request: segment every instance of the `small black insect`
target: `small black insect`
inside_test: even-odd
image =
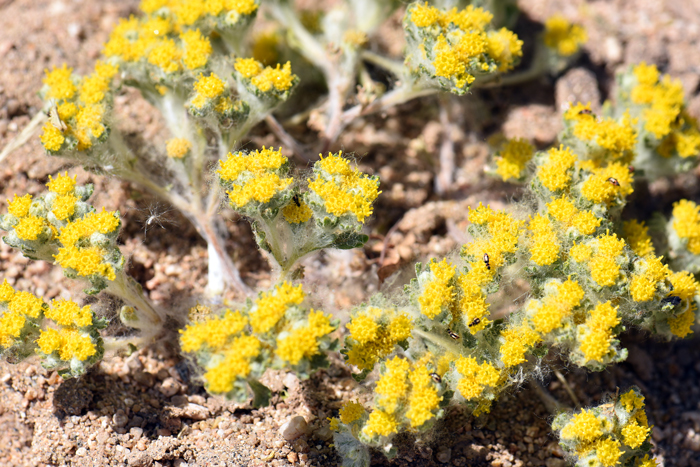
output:
[[[486,253],[484,253],[483,258],[483,260],[488,270],[490,270],[491,269],[490,264],[490,259],[488,254]]]
[[[460,339],[460,336],[452,330],[450,329],[447,330],[448,334],[453,340],[457,340]]]
[[[579,115],[583,115],[583,114],[587,115],[591,115],[592,114],[592,110],[588,109],[583,109],[579,111]]]
[[[669,303],[674,307],[680,304],[682,300],[681,299],[680,297],[676,296],[672,296],[662,299],[661,302],[663,304]]]
[[[633,174],[635,172],[635,168],[633,166],[629,166],[628,169],[629,172]]]
[[[299,207],[300,207],[299,195],[297,194],[295,194],[292,199],[298,208]]]
[[[474,318],[468,326],[471,327],[478,325],[481,321],[480,318]]]
[[[611,177],[606,180],[609,182],[613,185],[617,187],[621,186],[620,185],[618,180],[612,177]]]
[[[442,381],[441,376],[436,373],[430,373],[431,378],[437,383],[440,384]]]

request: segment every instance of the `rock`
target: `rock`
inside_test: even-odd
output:
[[[209,409],[205,407],[198,404],[192,403],[187,403],[183,411],[182,416],[194,420],[206,420],[209,415]]]
[[[150,373],[142,371],[135,371],[132,376],[135,381],[139,384],[146,387],[152,387],[155,382],[155,376]]]
[[[299,378],[293,373],[287,373],[284,378],[283,382],[284,386],[290,389],[291,390],[295,390],[299,387],[300,381],[299,383]]]
[[[129,420],[129,417],[120,409],[113,415],[112,420],[114,427],[120,428],[126,426]]]
[[[696,433],[693,429],[689,429],[685,436],[683,443],[683,447],[691,450],[696,452],[700,452],[700,433]]]
[[[327,426],[322,426],[321,428],[317,429],[314,433],[315,437],[323,441],[328,441],[333,438],[333,434],[329,427]]]
[[[307,433],[308,431],[308,426],[306,421],[303,416],[295,416],[281,426],[279,430],[280,435],[287,441],[292,441]]]
[[[127,462],[129,466],[140,467],[148,467],[152,465],[154,461],[152,457],[148,453],[137,451],[133,451],[135,452],[131,452],[127,458]]]
[[[647,352],[635,345],[631,345],[627,348],[629,349],[628,357],[626,361],[631,364],[636,374],[644,381],[651,381],[654,376],[654,363],[650,356]]]
[[[567,466],[567,462],[563,459],[559,458],[548,458],[545,462],[545,466],[548,467],[565,467]]]
[[[452,452],[450,448],[445,446],[440,446],[437,451],[436,458],[438,462],[442,463],[446,463],[450,462],[451,458],[451,454]]]
[[[557,109],[562,112],[570,105],[574,105],[579,102],[585,104],[589,102],[594,113],[598,113],[600,109],[601,96],[598,87],[597,79],[591,71],[583,68],[574,68],[557,80],[555,90],[555,100]]]
[[[166,397],[171,397],[178,393],[180,389],[179,383],[172,377],[168,377],[159,385],[158,390]]]

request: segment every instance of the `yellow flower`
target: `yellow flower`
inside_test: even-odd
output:
[[[201,72],[197,80],[194,84],[194,88],[197,93],[192,101],[192,105],[196,108],[202,108],[209,102],[223,94],[226,88],[226,83],[214,73],[212,73],[208,76],[205,77]]]
[[[289,307],[301,304],[305,297],[301,284],[295,287],[290,283],[283,282],[273,290],[265,293],[261,293],[259,298],[255,302],[255,307],[251,313],[250,319],[250,323],[255,333],[265,333],[271,330],[282,318]]]
[[[498,71],[502,72],[507,71],[513,68],[515,61],[519,59],[522,55],[522,49],[523,41],[518,39],[516,34],[504,27],[497,31],[489,31],[487,45],[488,54],[498,63]]]
[[[7,279],[3,279],[3,283],[0,286],[0,302],[7,302],[11,301],[15,293],[15,291],[11,285],[7,281]]]
[[[635,391],[631,389],[626,393],[620,396],[620,402],[623,406],[627,412],[631,412],[636,409],[642,409],[644,406],[644,396],[640,395]]]
[[[424,286],[422,295],[417,299],[420,305],[421,312],[429,318],[434,319],[444,308],[449,306],[452,301],[454,287],[449,284],[454,276],[455,267],[444,259],[440,262],[432,261],[430,265],[430,270],[434,278]]]
[[[63,144],[65,140],[62,132],[52,124],[49,122],[47,122],[42,126],[43,132],[40,138],[42,143],[46,150],[53,152],[59,151]]]
[[[286,206],[282,209],[282,213],[287,221],[292,224],[297,224],[306,222],[312,217],[313,213],[311,209],[307,204],[300,200],[298,207],[295,201],[292,201]]]
[[[185,157],[189,152],[192,146],[189,140],[185,138],[174,138],[166,141],[166,152],[167,156],[176,159],[181,159]]]
[[[558,259],[560,250],[560,243],[551,223],[550,219],[538,213],[531,221],[528,228],[531,233],[531,242],[530,246],[531,260],[539,266],[551,265]]]
[[[16,340],[20,337],[22,329],[24,328],[26,321],[26,315],[20,312],[5,312],[0,318],[0,346],[6,348],[10,347],[15,344]]]
[[[32,241],[37,240],[39,236],[44,230],[45,224],[43,219],[35,216],[28,215],[28,216],[21,218],[19,222],[14,227],[14,231],[21,240]]]
[[[642,273],[633,275],[630,285],[630,292],[634,300],[639,302],[646,301],[653,299],[656,293],[656,288],[657,284],[670,274],[668,267],[661,262],[661,257],[648,256],[645,260],[639,261],[635,267],[640,269]]]
[[[20,198],[16,193],[12,201],[8,200],[8,212],[12,215],[20,218],[28,216],[29,212],[32,202],[32,195],[26,194]]]
[[[223,359],[207,370],[204,375],[207,388],[211,393],[218,394],[230,392],[233,388],[234,384],[238,378],[245,378],[250,372],[250,361],[259,355],[261,348],[261,342],[254,336],[244,335],[233,339],[233,340],[227,349]]]
[[[648,233],[648,227],[642,222],[632,219],[633,220],[623,222],[623,233],[627,243],[636,254],[642,257],[653,255],[655,251],[650,237]]]
[[[559,149],[553,148],[548,151],[548,158],[546,163],[540,166],[537,172],[537,177],[544,186],[551,191],[555,191],[563,189],[567,187],[571,180],[571,176],[567,173],[574,165],[577,159],[576,155],[572,153],[570,149],[560,145]]]
[[[475,358],[461,356],[455,363],[455,367],[462,377],[458,383],[457,388],[462,396],[468,400],[479,398],[482,394],[485,388],[490,387],[495,388],[500,376],[498,370],[489,363],[485,362],[480,365]]]
[[[386,368],[377,382],[375,391],[380,397],[378,403],[385,412],[392,415],[396,410],[400,402],[406,395],[409,387],[407,379],[410,365],[408,361],[397,356],[386,362]]]
[[[310,358],[319,353],[319,344],[318,339],[326,335],[335,329],[330,323],[330,316],[325,314],[321,311],[317,311],[311,310],[308,317],[308,325],[292,330],[287,337],[281,339],[277,339],[277,348],[275,352],[278,357],[292,365],[297,365],[302,358]]]
[[[60,195],[64,195],[73,194],[75,189],[76,183],[76,175],[72,178],[68,176],[66,171],[63,176],[59,174],[54,180],[50,174],[49,177],[49,181],[46,185],[50,192],[56,193]]]
[[[683,313],[677,317],[669,319],[668,322],[671,332],[678,337],[682,338],[692,333],[691,329],[695,321],[695,311],[696,307],[695,304],[691,304],[691,306]]]
[[[570,23],[567,19],[560,15],[554,15],[546,20],[545,25],[544,42],[546,46],[557,50],[558,53],[563,56],[568,56],[572,55],[578,51],[581,45],[585,43],[587,39],[587,35],[585,30],[582,26]]]
[[[382,436],[389,436],[397,431],[398,424],[392,415],[386,413],[380,410],[375,410],[369,414],[369,419],[362,431],[367,436],[371,438],[377,435]]]
[[[619,464],[619,459],[623,452],[620,448],[620,442],[612,439],[605,439],[598,442],[596,446],[596,455],[598,459],[604,467],[612,467]]]
[[[420,427],[426,422],[434,417],[434,412],[439,408],[439,404],[442,399],[438,394],[437,388],[435,386],[428,370],[425,366],[420,366],[412,371],[409,377],[411,384],[411,391],[408,400],[408,410],[405,415],[410,421],[411,427]]]
[[[354,422],[360,419],[366,412],[363,406],[359,403],[352,401],[347,403],[343,404],[339,412],[340,421],[344,424],[349,424]]]
[[[96,348],[90,337],[81,333],[77,330],[69,328],[58,330],[51,329],[42,330],[37,343],[41,352],[48,355],[54,352],[58,352],[59,358],[64,361],[69,361],[74,358],[81,361],[85,361],[97,352]]]
[[[92,318],[93,314],[89,305],[80,308],[78,304],[70,300],[60,300],[53,300],[49,309],[46,311],[45,316],[62,326],[74,326],[81,327],[90,326],[93,322]]]
[[[212,352],[223,350],[228,344],[230,339],[242,332],[248,323],[248,319],[239,311],[226,310],[224,317],[209,317],[203,321],[187,325],[184,330],[179,330],[181,346],[183,352],[196,352],[206,345]]]
[[[409,7],[407,13],[411,22],[420,28],[429,27],[437,23],[442,13],[436,8],[428,5],[427,0],[424,5],[418,4],[420,3],[413,4]]]
[[[601,421],[596,417],[592,411],[587,410],[583,410],[572,417],[572,418],[561,431],[560,435],[562,439],[574,439],[583,444],[592,442],[603,434]]]
[[[599,286],[611,286],[615,284],[620,273],[620,266],[617,261],[624,249],[625,243],[623,239],[618,239],[616,234],[611,234],[606,234],[596,238],[595,243],[597,251],[589,263],[592,278]]]
[[[200,68],[206,65],[209,57],[212,52],[212,48],[208,38],[202,36],[198,28],[194,30],[188,30],[181,34],[180,37],[184,44],[185,54],[183,60],[186,67],[191,70]]]
[[[624,198],[632,193],[633,189],[632,185],[633,179],[627,166],[623,164],[615,162],[610,164],[604,168],[594,169],[593,173],[583,184],[581,188],[581,194],[586,198],[595,203],[599,204],[603,203],[608,204],[612,202],[617,194]]]
[[[507,141],[500,153],[496,161],[497,168],[496,173],[505,181],[511,178],[518,180],[522,177],[527,164],[533,156],[534,148],[530,143],[523,139],[517,138]]]
[[[264,68],[261,73],[251,78],[251,84],[257,88],[262,92],[269,92],[273,87],[278,91],[286,91],[290,89],[294,83],[297,77],[291,71],[291,64],[288,60],[280,69],[281,64],[277,64],[275,68],[269,67],[270,66]]]
[[[644,442],[647,438],[650,428],[640,426],[636,421],[632,421],[622,428],[621,432],[623,436],[625,444],[630,447],[634,449],[639,448]]]
[[[375,321],[373,317],[366,315],[357,315],[352,318],[350,323],[348,323],[346,327],[350,333],[350,337],[357,341],[359,344],[364,344],[373,340],[376,338],[379,326]]]
[[[43,81],[49,88],[49,89],[45,97],[48,99],[54,99],[58,100],[71,99],[75,94],[77,89],[71,78],[72,72],[72,68],[67,68],[67,64],[63,64],[62,68],[53,67],[52,71],[44,70],[46,75]]]
[[[693,202],[685,199],[674,203],[672,212],[673,220],[673,228],[678,236],[683,239],[687,239],[687,250],[696,255],[700,254],[700,208]]]
[[[500,348],[501,360],[507,368],[517,365],[526,361],[525,354],[530,347],[542,340],[538,333],[525,324],[505,330],[502,334],[503,342]]]

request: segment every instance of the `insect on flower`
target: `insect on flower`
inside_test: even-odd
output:
[[[490,264],[490,259],[488,254],[486,253],[484,253],[483,258],[483,260],[488,270],[490,270],[491,269]]]
[[[63,133],[67,130],[67,126],[60,118],[57,107],[56,103],[52,102],[51,106],[48,111],[49,123],[57,129]]]
[[[439,374],[432,372],[434,373],[430,373],[430,375],[434,382],[438,383],[438,384],[442,383],[442,380]]]
[[[611,177],[606,180],[609,182],[613,185],[617,187],[621,186],[620,185],[618,180],[612,177]]]
[[[480,318],[474,318],[468,326],[471,327],[478,325],[481,321]]]
[[[579,111],[579,115],[590,115],[592,114],[592,110],[588,109],[583,109]]]
[[[461,337],[459,335],[452,330],[450,329],[448,329],[448,334],[453,340],[457,340]]]
[[[297,207],[301,207],[299,199],[299,195],[297,194],[295,194],[292,199],[296,205]]]

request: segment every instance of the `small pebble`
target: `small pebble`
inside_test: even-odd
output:
[[[114,426],[118,428],[124,427],[128,422],[129,421],[129,417],[120,409],[113,415],[112,420]]]
[[[440,463],[446,463],[450,462],[451,458],[451,454],[452,452],[450,448],[445,446],[440,446],[437,451],[436,458]]]
[[[281,426],[279,430],[280,435],[287,441],[292,441],[307,433],[308,427],[307,423],[303,416],[295,416]]]
[[[178,393],[180,389],[180,386],[174,378],[168,377],[159,385],[158,390],[166,397],[171,397]]]

